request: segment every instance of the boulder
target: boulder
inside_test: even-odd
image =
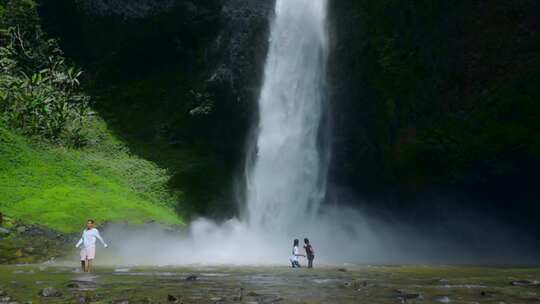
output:
[[[5,228],[0,227],[0,236],[4,235],[8,235],[10,234],[10,230],[9,230]]]

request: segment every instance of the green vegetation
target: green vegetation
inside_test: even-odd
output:
[[[181,193],[173,195],[168,192],[166,185],[169,177],[166,171],[149,162],[131,155],[125,146],[104,130],[103,122],[96,121],[96,128],[101,128],[102,133],[97,135],[100,140],[90,147],[79,150],[60,147],[45,143],[30,143],[27,139],[8,130],[4,127],[0,127],[0,191],[1,195],[0,208],[6,214],[28,223],[44,225],[62,232],[76,232],[87,218],[94,218],[101,222],[108,221],[125,221],[136,223],[153,220],[168,224],[181,224],[182,222],[174,213],[174,206],[181,197]]]
[[[31,1],[9,1],[2,13],[6,15],[0,20],[0,40],[6,44],[0,47],[0,110],[1,118],[8,126],[16,128],[29,135],[38,135],[51,140],[59,141],[76,146],[84,145],[83,130],[83,124],[88,112],[89,100],[79,89],[81,72],[74,67],[67,64],[56,41],[52,39],[47,39],[41,29],[35,3]]]
[[[136,223],[155,221],[166,224],[179,225],[184,223],[177,213],[185,215],[191,209],[185,206],[185,194],[180,189],[170,190],[168,185],[173,177],[171,173],[152,162],[140,158],[126,145],[90,107],[89,98],[80,86],[82,72],[66,59],[56,40],[48,38],[42,29],[37,3],[30,0],[0,1],[0,92],[0,212],[26,224],[36,224],[67,233],[78,231],[86,218],[94,218],[100,222],[117,221]],[[190,162],[189,153],[183,153],[189,155],[182,159]]]
[[[478,184],[511,177],[524,172],[539,160],[540,132],[539,80],[540,69],[538,16],[538,3],[530,0],[518,1],[511,4],[499,2],[481,3],[466,1],[383,1],[350,1],[334,5],[347,17],[338,20],[345,37],[341,43],[348,47],[338,49],[340,60],[344,61],[344,75],[352,75],[345,98],[351,100],[340,110],[350,114],[345,132],[350,138],[346,144],[352,148],[349,166],[351,180],[366,182],[369,187],[399,185],[406,189],[430,188],[449,185]],[[362,179],[362,171],[377,174],[377,178]],[[358,170],[358,168],[374,168],[371,170]]]

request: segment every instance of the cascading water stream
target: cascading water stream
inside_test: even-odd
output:
[[[288,232],[293,230],[299,218],[308,218],[314,216],[325,193],[326,166],[323,155],[319,148],[324,146],[319,143],[320,124],[323,113],[325,74],[327,57],[326,0],[277,0],[274,19],[271,30],[270,45],[264,73],[264,81],[259,101],[259,124],[255,152],[255,160],[246,177],[247,183],[247,219],[251,227],[262,230],[276,229]]]

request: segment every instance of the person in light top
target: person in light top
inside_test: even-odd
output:
[[[297,239],[295,239],[293,243],[292,256],[291,254],[290,261],[292,265],[292,268],[300,268],[299,257],[305,255],[300,254],[299,251],[299,240]]]
[[[82,245],[80,253],[81,263],[81,267],[83,272],[92,272],[92,264],[95,258],[96,248],[96,238],[102,243],[105,248],[109,247],[105,242],[96,228],[94,228],[95,220],[89,219],[86,223],[86,227],[83,232],[81,238],[76,245],[76,248],[78,248]]]

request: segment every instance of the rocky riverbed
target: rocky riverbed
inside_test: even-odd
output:
[[[51,264],[18,266],[0,266],[0,303],[218,303],[498,303],[540,303],[540,268],[439,267],[417,266],[356,266],[324,267],[312,270],[306,269],[295,270],[285,267],[191,267],[187,268],[173,267],[146,268],[138,267],[100,268],[93,274],[81,274],[74,265],[55,266]]]

